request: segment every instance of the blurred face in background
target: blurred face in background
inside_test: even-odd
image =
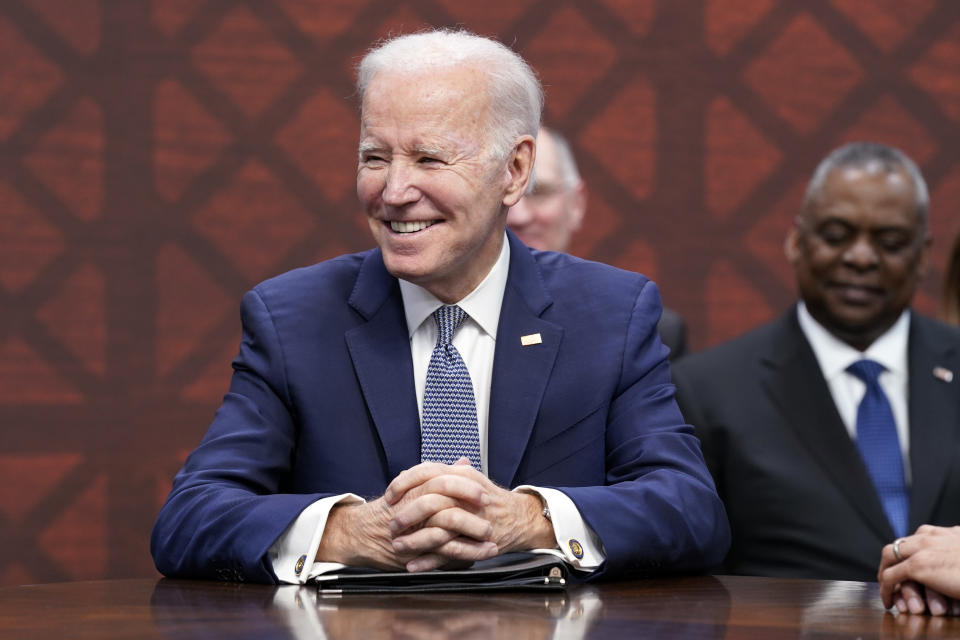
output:
[[[509,209],[506,223],[522,242],[536,249],[558,251],[567,251],[572,234],[580,228],[586,208],[586,191],[584,183],[576,174],[575,168],[563,166],[564,159],[552,134],[546,128],[541,128],[537,138],[536,156],[532,186],[520,201]]]

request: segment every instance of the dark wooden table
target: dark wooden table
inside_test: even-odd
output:
[[[376,595],[321,598],[310,588],[144,579],[35,585],[0,589],[0,638],[192,638],[264,639],[419,638],[467,640],[486,638],[531,639],[572,638],[960,638],[960,619],[902,615],[885,612],[879,601],[876,584],[718,576],[641,580],[577,588],[562,594]]]

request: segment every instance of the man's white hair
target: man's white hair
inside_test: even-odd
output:
[[[395,37],[378,44],[365,55],[358,67],[357,87],[361,100],[376,75],[381,72],[415,73],[464,65],[479,69],[489,77],[489,85],[485,88],[490,93],[492,109],[491,151],[499,158],[506,158],[518,139],[524,135],[537,136],[543,105],[543,93],[540,83],[531,67],[516,53],[498,41],[461,30],[440,29]]]

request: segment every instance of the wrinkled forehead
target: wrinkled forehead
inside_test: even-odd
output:
[[[490,81],[488,74],[476,66],[456,65],[434,67],[409,71],[396,70],[380,71],[373,77],[364,93],[361,105],[361,117],[384,107],[384,103],[402,103],[405,108],[413,112],[420,110],[431,110],[439,107],[448,108],[459,104],[471,107],[488,107],[491,103],[489,87]]]
[[[491,98],[485,89],[486,75],[471,68],[453,67],[430,72],[379,72],[371,81],[364,96],[361,115],[361,146],[372,141],[387,143],[391,146],[416,147],[444,144],[451,144],[465,152],[489,145],[491,138]]]

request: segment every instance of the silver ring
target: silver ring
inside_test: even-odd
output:
[[[899,538],[894,541],[892,545],[893,553],[897,562],[901,562],[904,559],[900,551],[900,545],[904,540],[903,538]]]

